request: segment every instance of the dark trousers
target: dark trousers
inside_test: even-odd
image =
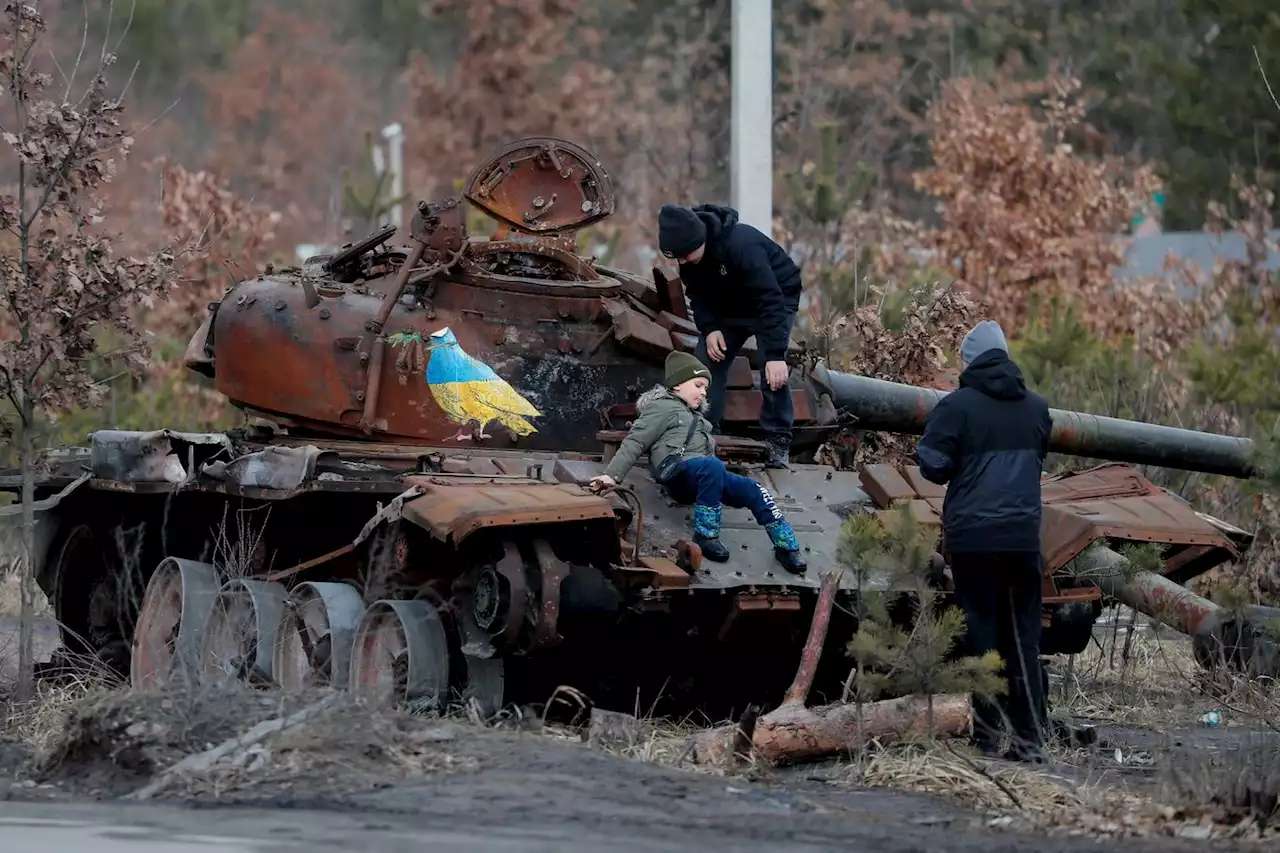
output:
[[[728,375],[733,361],[747,340],[756,332],[752,329],[735,327],[723,330],[725,346],[725,358],[719,362],[712,361],[707,352],[705,335],[700,339],[694,355],[710,369],[711,381],[708,396],[708,419],[719,432],[724,411]],[[765,377],[765,363],[762,356],[759,365],[760,387],[763,399],[759,422],[767,440],[790,443],[795,412],[790,388],[785,386],[775,391],[770,388]],[[796,313],[792,312],[787,319],[788,331],[794,324]]]
[[[727,471],[724,462],[715,457],[693,457],[682,462],[670,480],[663,484],[673,500],[681,504],[695,504],[711,507],[724,506],[749,509],[759,524],[766,525],[783,517],[772,496],[753,479]]]
[[[996,650],[1004,662],[1004,676],[1008,681],[1008,692],[994,701],[974,697],[974,742],[984,749],[995,749],[1006,720],[1013,733],[1015,748],[1037,748],[1043,745],[1048,722],[1046,701],[1039,657],[1041,626],[1042,584],[1041,557],[1037,552],[1005,552],[1001,553],[951,553],[951,560],[956,602],[965,613],[967,629],[965,654],[978,656]]]

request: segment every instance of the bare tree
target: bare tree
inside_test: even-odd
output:
[[[145,367],[149,353],[136,316],[165,294],[173,278],[174,254],[166,249],[144,258],[117,256],[112,237],[104,233],[101,192],[134,140],[122,125],[122,99],[108,92],[106,72],[115,59],[105,43],[89,63],[84,38],[75,62],[65,69],[53,60],[59,79],[38,69],[46,27],[38,2],[8,2],[4,9],[0,48],[0,77],[10,98],[0,122],[0,134],[16,156],[16,188],[0,195],[0,394],[0,434],[20,445],[23,544],[18,701],[30,700],[33,692],[33,632],[36,440],[40,427],[75,407],[101,404],[106,388],[91,374],[91,361],[117,360],[133,373]],[[90,64],[95,68],[86,88],[76,95],[76,76]]]

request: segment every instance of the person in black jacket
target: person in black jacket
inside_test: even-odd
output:
[[[732,362],[748,338],[756,336],[763,401],[760,424],[770,449],[768,467],[787,468],[794,415],[785,357],[799,305],[801,278],[799,268],[779,245],[757,229],[739,221],[736,209],[708,203],[691,208],[664,204],[659,213],[659,247],[663,255],[681,263],[681,275],[701,338],[695,355],[712,369],[708,417],[718,432],[724,409],[727,378]]]
[[[997,322],[982,321],[962,340],[959,390],[942,397],[929,416],[915,455],[922,475],[934,483],[948,485],[942,514],[944,546],[950,557],[956,600],[966,614],[968,654],[980,655],[994,649],[1002,656],[1009,690],[997,703],[974,697],[974,743],[986,754],[996,753],[1004,717],[1012,730],[1013,745],[1005,757],[1020,760],[1041,761],[1047,713],[1039,659],[1042,595],[1041,526],[1041,469],[1048,452],[1052,423],[1046,401],[1026,388],[1022,373],[1009,356],[1004,335]]]

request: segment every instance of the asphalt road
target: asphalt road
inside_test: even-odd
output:
[[[927,797],[876,790],[830,790],[815,784],[758,785],[738,780],[667,771],[628,761],[606,761],[601,757],[571,768],[529,762],[526,768],[508,767],[410,785],[398,785],[332,800],[289,795],[253,805],[185,805],[108,802],[0,802],[0,853],[290,853],[294,851],[357,850],[373,853],[595,853],[620,850],[641,853],[705,853],[708,849],[756,853],[836,851],[847,853],[1094,853],[1100,844],[1094,839],[1036,836],[986,828],[984,818]],[[1168,839],[1154,842],[1111,841],[1106,846],[1132,853],[1198,852],[1203,846]]]

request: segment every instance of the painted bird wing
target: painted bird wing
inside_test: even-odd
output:
[[[496,411],[508,414],[535,417],[542,414],[500,377],[490,381],[470,383],[468,387],[473,388],[475,398],[479,403]]]

